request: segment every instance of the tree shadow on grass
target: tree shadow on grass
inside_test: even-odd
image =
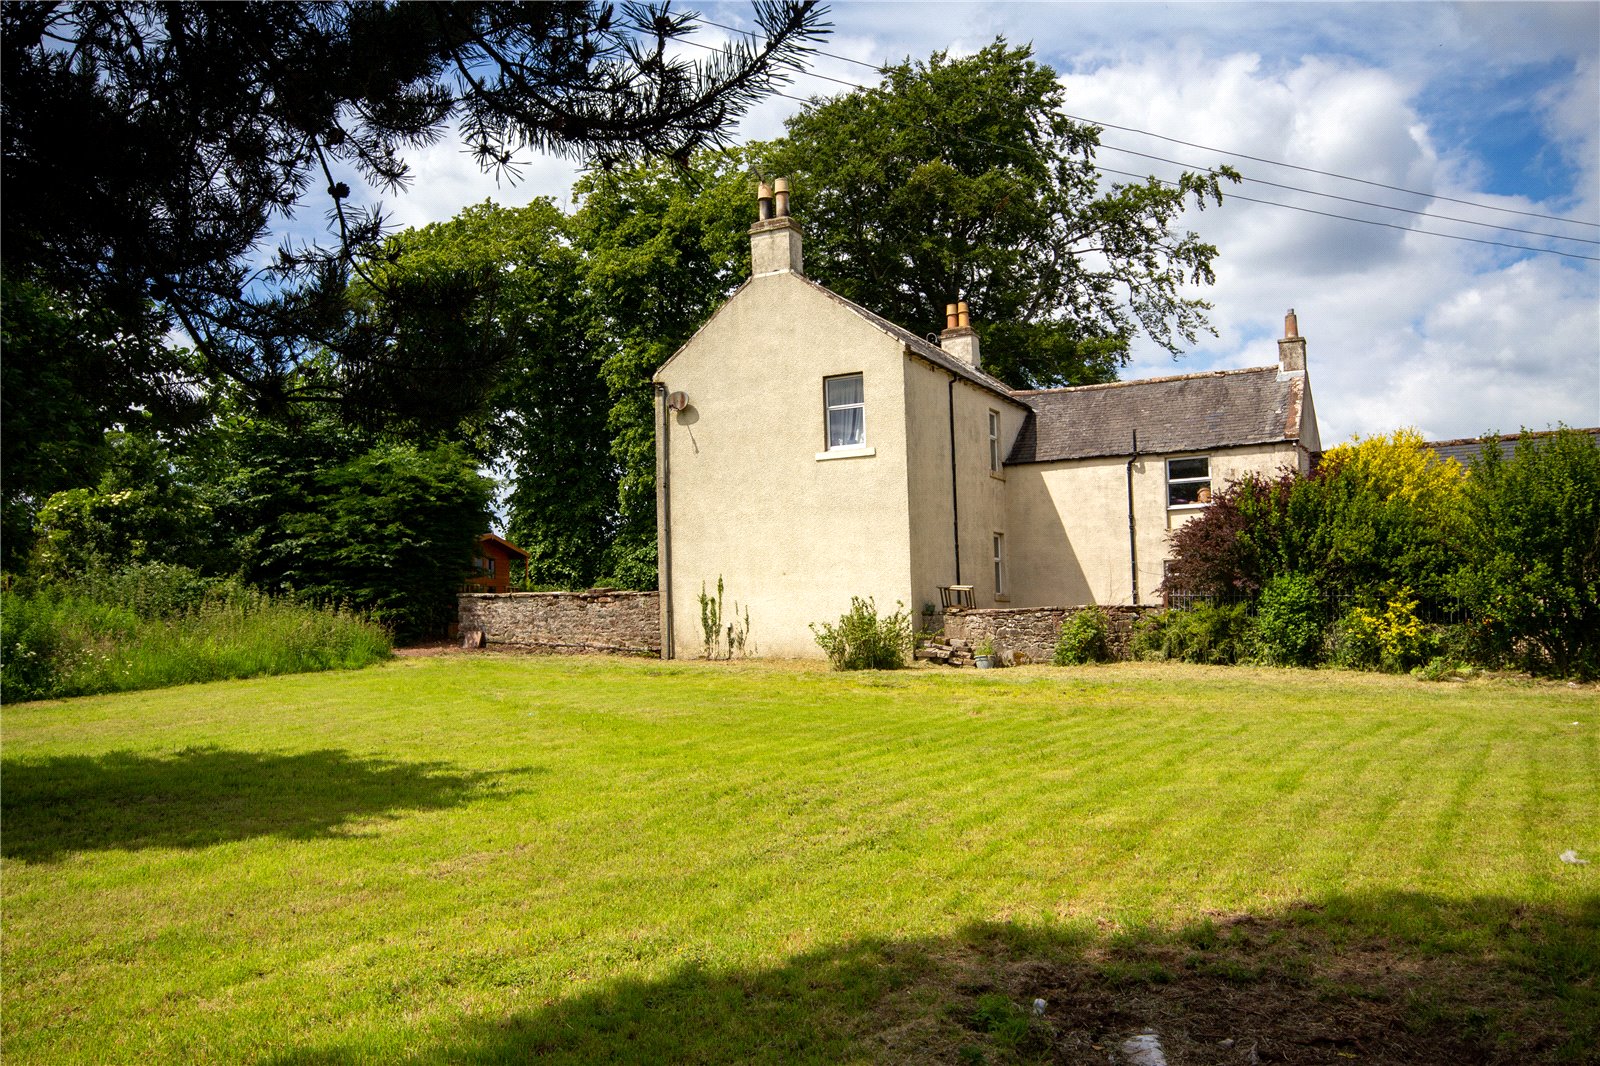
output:
[[[502,775],[460,771],[440,762],[399,762],[357,757],[337,749],[285,754],[198,747],[163,755],[112,752],[104,755],[5,759],[0,765],[0,851],[6,858],[48,863],[75,851],[161,847],[196,848],[261,836],[301,839],[345,835],[358,820],[394,816],[398,811],[439,809],[458,805],[495,791]]]
[[[1244,1063],[1486,1064],[1596,1062],[1600,1043],[1600,898],[1564,908],[1532,906],[1500,897],[1458,901],[1413,892],[1339,896],[1274,912],[1219,916],[1174,930],[1104,931],[1088,925],[1069,928],[980,923],[944,938],[862,941],[799,955],[776,967],[740,972],[687,967],[660,981],[619,980],[539,1009],[471,1018],[457,1026],[408,1035],[409,1063],[831,1063],[1126,1063],[1138,1061],[1125,1042],[1152,1031],[1170,1066],[1239,1066]],[[325,1066],[369,1060],[368,1048],[332,1041],[271,1059],[280,1066]],[[492,986],[511,982],[519,960],[506,958],[501,972],[479,960],[474,969]]]

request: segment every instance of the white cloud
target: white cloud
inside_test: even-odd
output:
[[[436,144],[406,156],[413,169],[413,181],[407,192],[384,198],[385,209],[396,228],[415,227],[449,219],[466,206],[488,199],[507,207],[525,205],[536,197],[548,196],[563,204],[570,200],[571,187],[579,172],[576,162],[558,156],[527,152],[518,157],[516,182],[482,171],[453,130]]]
[[[1002,34],[1065,73],[1069,112],[1216,147],[1495,207],[1593,219],[1600,213],[1600,62],[1596,59],[1600,6],[1587,3],[1469,4],[852,4],[833,8],[835,31],[820,47],[847,59],[816,56],[812,71],[855,83],[875,83],[873,72],[847,61],[893,62],[943,49],[966,55]],[[1487,429],[1600,424],[1600,270],[1592,263],[1519,253],[1233,200],[1223,207],[1189,215],[1186,223],[1220,248],[1217,285],[1196,294],[1213,301],[1219,336],[1176,363],[1148,344],[1137,349],[1130,376],[1271,363],[1287,307],[1300,313],[1325,442],[1412,424],[1434,437],[1471,436]],[[544,194],[566,203],[577,168],[565,160],[530,155],[526,181],[498,188],[450,138],[411,157],[418,178],[411,192],[388,203],[401,226],[442,220],[485,198],[513,205]],[[1487,192],[1494,163],[1459,141],[1475,122],[1506,104],[1497,80],[1530,72],[1524,105],[1545,136],[1541,162],[1564,179],[1539,193]],[[1525,228],[1596,234],[1550,221],[1512,216],[1241,160],[1242,173],[1288,185]],[[1541,243],[1535,239],[1246,184],[1239,195],[1511,243]],[[1206,167],[1223,156],[1109,128],[1103,142]],[[756,106],[739,126],[740,139],[771,139],[799,103],[774,96]],[[1099,161],[1123,171],[1170,174],[1174,166],[1106,150]],[[834,83],[802,76],[783,92],[800,97],[846,91]],[[748,5],[712,4],[710,17],[732,26],[750,26]],[[1595,255],[1595,245],[1565,245]]]
[[[1274,360],[1285,309],[1295,307],[1305,336],[1324,441],[1411,425],[1434,437],[1471,436],[1489,428],[1600,423],[1600,287],[1594,267],[1548,256],[1524,257],[1455,241],[1236,201],[1186,218],[1188,224],[1219,247],[1218,285],[1198,293],[1213,302],[1220,337],[1178,362],[1179,370],[1267,364]],[[1527,198],[1487,196],[1470,186],[1471,167],[1437,149],[1405,79],[1346,59],[1309,56],[1287,66],[1266,62],[1255,52],[1214,56],[1164,48],[1063,78],[1073,112],[1249,154],[1410,188],[1528,208]],[[1473,209],[1241,161],[1240,171],[1289,185],[1469,217]],[[1239,194],[1343,214],[1521,243],[1524,238],[1245,184]],[[1202,165],[1216,161],[1205,153],[1109,130],[1103,140]],[[1174,372],[1170,358],[1146,345],[1138,353],[1131,375]],[[1132,167],[1109,151],[1100,159],[1121,169],[1172,171],[1146,159]]]

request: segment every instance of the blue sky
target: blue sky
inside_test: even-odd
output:
[[[1434,439],[1566,424],[1600,425],[1600,262],[1426,236],[1422,229],[1600,257],[1600,26],[1600,3],[1083,3],[846,3],[831,6],[832,33],[812,65],[817,73],[871,84],[873,72],[845,60],[876,62],[976,51],[999,35],[1025,44],[1061,75],[1072,114],[1224,150],[1213,153],[1138,133],[1106,129],[1101,164],[1164,176],[1176,168],[1109,150],[1112,145],[1201,165],[1230,160],[1248,177],[1465,220],[1420,217],[1247,183],[1238,195],[1384,221],[1402,229],[1383,228],[1237,200],[1185,220],[1220,250],[1217,285],[1205,291],[1219,333],[1176,361],[1149,344],[1139,345],[1128,377],[1270,363],[1286,309],[1297,309],[1325,442],[1412,425]],[[507,189],[478,174],[453,142],[414,155],[418,183],[388,206],[403,226],[441,220],[486,197],[510,205],[541,194],[567,201],[574,168],[561,158],[530,158],[525,182]],[[798,104],[776,97],[751,110],[739,132],[747,138],[771,137]],[[1415,195],[1237,158],[1238,153],[1423,192]],[[710,19],[732,26],[750,26],[748,5],[718,2],[701,8]],[[843,91],[829,82],[801,76],[789,91],[802,96]],[[714,44],[727,34],[708,28],[697,38]],[[1510,227],[1579,240],[1561,240],[1493,227]]]

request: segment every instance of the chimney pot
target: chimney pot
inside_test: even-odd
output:
[[[1297,318],[1294,309],[1290,308],[1286,314],[1285,323],[1285,338],[1290,339],[1298,337],[1298,331]]]
[[[784,273],[803,274],[802,237],[800,227],[789,215],[789,181],[785,178],[775,178],[770,185],[765,181],[759,182],[758,195],[760,218],[750,229],[752,277]]]
[[[946,305],[947,327],[939,336],[939,344],[946,352],[975,369],[981,369],[980,343],[977,331],[971,327],[969,308],[964,300]]]

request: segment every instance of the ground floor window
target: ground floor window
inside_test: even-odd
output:
[[[1208,457],[1201,456],[1167,459],[1168,506],[1173,507],[1202,505],[1211,503],[1211,482]]]
[[[1004,534],[996,532],[992,536],[993,552],[993,570],[995,594],[998,597],[1007,595],[1005,567],[1004,542]]]

